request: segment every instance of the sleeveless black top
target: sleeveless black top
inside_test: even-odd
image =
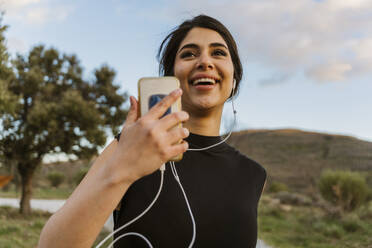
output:
[[[257,240],[257,208],[266,178],[266,172],[264,168],[254,161],[243,155],[226,143],[222,144],[204,151],[187,151],[180,162],[176,163],[176,168],[182,184],[189,201],[196,223],[196,239],[193,247],[255,247]],[[171,171],[169,164],[167,163],[164,178],[163,189],[156,203],[143,217],[128,227],[116,234],[115,238],[127,232],[137,232],[148,238],[154,247],[165,248],[189,247],[192,237],[192,223],[183,194]],[[153,200],[159,188],[160,182],[160,170],[144,177],[133,183],[122,199],[120,210],[114,210],[114,230],[138,216]],[[222,141],[220,136],[202,136],[191,133],[187,140],[190,148],[202,148]],[[114,247],[148,247],[145,241],[137,236],[127,236],[115,243]]]

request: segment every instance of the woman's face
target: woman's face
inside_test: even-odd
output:
[[[174,67],[174,74],[180,81],[183,92],[182,101],[183,107],[186,111],[207,109],[210,110],[216,107],[222,109],[224,103],[231,94],[233,81],[234,69],[231,57],[226,43],[219,33],[213,30],[204,28],[192,28],[181,43],[176,55]]]

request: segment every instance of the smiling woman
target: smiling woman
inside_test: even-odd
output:
[[[177,54],[184,48],[190,47],[193,48],[198,48],[197,44],[187,44],[181,47],[180,42],[184,43],[185,36],[189,36],[190,29],[198,28],[196,29],[202,28],[217,32],[220,37],[216,40],[223,40],[223,43],[214,42],[210,44],[212,47],[221,46],[228,50],[234,69],[234,78],[236,81],[235,95],[238,91],[240,82],[241,81],[243,72],[241,62],[238,54],[238,50],[234,39],[231,34],[223,24],[212,18],[204,15],[200,15],[190,20],[188,20],[183,23],[176,29],[167,36],[161,44],[158,53],[158,57],[160,61],[159,71],[161,75],[170,76],[174,75],[174,66]]]
[[[44,228],[40,240],[40,247],[90,247],[107,218],[114,209],[115,247],[255,247],[257,240],[257,208],[266,178],[266,172],[263,167],[224,142],[219,135],[223,104],[234,97],[242,77],[242,69],[235,42],[228,30],[217,20],[203,14],[183,23],[165,38],[159,49],[160,71],[162,75],[178,77],[182,87],[165,97],[144,115],[139,117],[137,113],[139,103],[131,96],[131,108],[121,133],[103,152],[97,159],[85,177],[63,207],[53,215]],[[183,111],[164,115],[167,110],[182,94]],[[153,206],[140,220],[136,218],[148,205]],[[176,163],[167,161],[182,153],[184,158]],[[158,170],[166,163],[166,171]],[[181,122],[185,128],[175,126]],[[159,180],[162,192],[159,196]],[[179,139],[185,139],[184,143],[179,143]]]
[[[230,54],[226,43],[223,39],[216,31],[204,28],[195,27],[187,35],[181,43],[175,59],[174,74],[181,82],[181,87],[184,93],[182,100],[183,108],[189,113],[197,110],[201,113],[206,113],[211,116],[212,108],[216,115],[213,122],[222,118],[217,113],[222,113],[222,109],[225,102],[231,94],[232,90],[234,69]],[[218,135],[219,131],[219,127],[217,127],[211,135]],[[206,112],[205,109],[211,110]]]

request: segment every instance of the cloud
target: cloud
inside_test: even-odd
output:
[[[328,6],[332,9],[359,9],[369,5],[370,0],[328,0],[327,2]]]
[[[72,5],[60,4],[56,4],[49,0],[0,0],[0,9],[5,10],[6,15],[5,17],[16,21],[25,25],[38,25],[40,26],[50,22],[57,21],[63,21],[70,14],[74,11],[74,7]]]
[[[190,13],[194,15],[202,13],[213,16],[222,21],[232,31],[233,35],[237,38],[240,52],[245,61],[261,64],[275,71],[279,71],[279,75],[285,75],[302,74],[314,80],[318,80],[323,82],[348,80],[355,76],[372,75],[372,49],[372,24],[371,20],[372,12],[372,0],[330,0],[318,1],[270,0],[250,0],[210,1],[188,0],[167,11],[182,14],[186,10],[192,10],[185,15],[189,19]],[[260,82],[268,82],[269,78],[264,78]],[[164,13],[164,8],[160,7],[159,12]],[[289,78],[285,76],[285,80],[278,80],[283,82]],[[158,10],[151,9],[156,13]],[[272,79],[278,76],[273,75]]]
[[[125,16],[132,21],[137,19],[176,24],[197,14],[203,13],[213,16],[222,21],[232,32],[237,39],[240,53],[245,63],[258,64],[276,72],[271,76],[262,78],[259,82],[264,85],[269,85],[273,82],[286,82],[293,76],[297,74],[304,75],[313,80],[324,82],[350,81],[354,76],[368,76],[372,74],[372,24],[371,20],[372,12],[372,0],[326,0],[318,1],[304,0],[300,1],[292,0],[200,0],[177,1],[169,0],[161,0],[162,4],[144,3],[139,8],[136,1],[111,0],[107,2],[116,6],[116,15]],[[11,17],[26,25],[42,25],[48,22],[63,21],[75,8],[70,5],[64,5],[51,0],[0,0],[0,6],[4,6],[7,12],[6,18]]]
[[[311,68],[307,71],[308,76],[318,81],[324,82],[331,81],[342,81],[346,80],[347,76],[347,72],[348,74],[352,69],[352,65],[347,63],[336,62],[334,63],[330,63],[325,65],[321,65],[315,66]]]
[[[275,73],[277,74],[274,74],[269,77],[264,78],[260,80],[259,81],[260,86],[270,86],[286,82],[290,79],[291,76],[288,74],[281,74]]]
[[[26,20],[27,18],[29,23],[37,24],[41,24],[45,22],[48,18],[48,12],[49,14],[48,8],[44,7],[39,7],[41,8],[34,8],[33,11],[28,12],[26,16]]]
[[[10,51],[14,51],[22,53],[26,51],[27,47],[25,42],[21,39],[12,36],[7,39],[7,46]]]
[[[16,10],[22,8],[31,4],[38,3],[42,0],[1,0],[0,2],[0,6],[3,7],[8,10]]]

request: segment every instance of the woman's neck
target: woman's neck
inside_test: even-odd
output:
[[[197,115],[190,113],[189,114],[190,116],[188,121],[184,123],[183,124],[184,127],[188,128],[188,130],[192,133],[200,135],[209,136],[219,136],[221,118],[222,114],[222,110],[216,112],[205,115]]]

